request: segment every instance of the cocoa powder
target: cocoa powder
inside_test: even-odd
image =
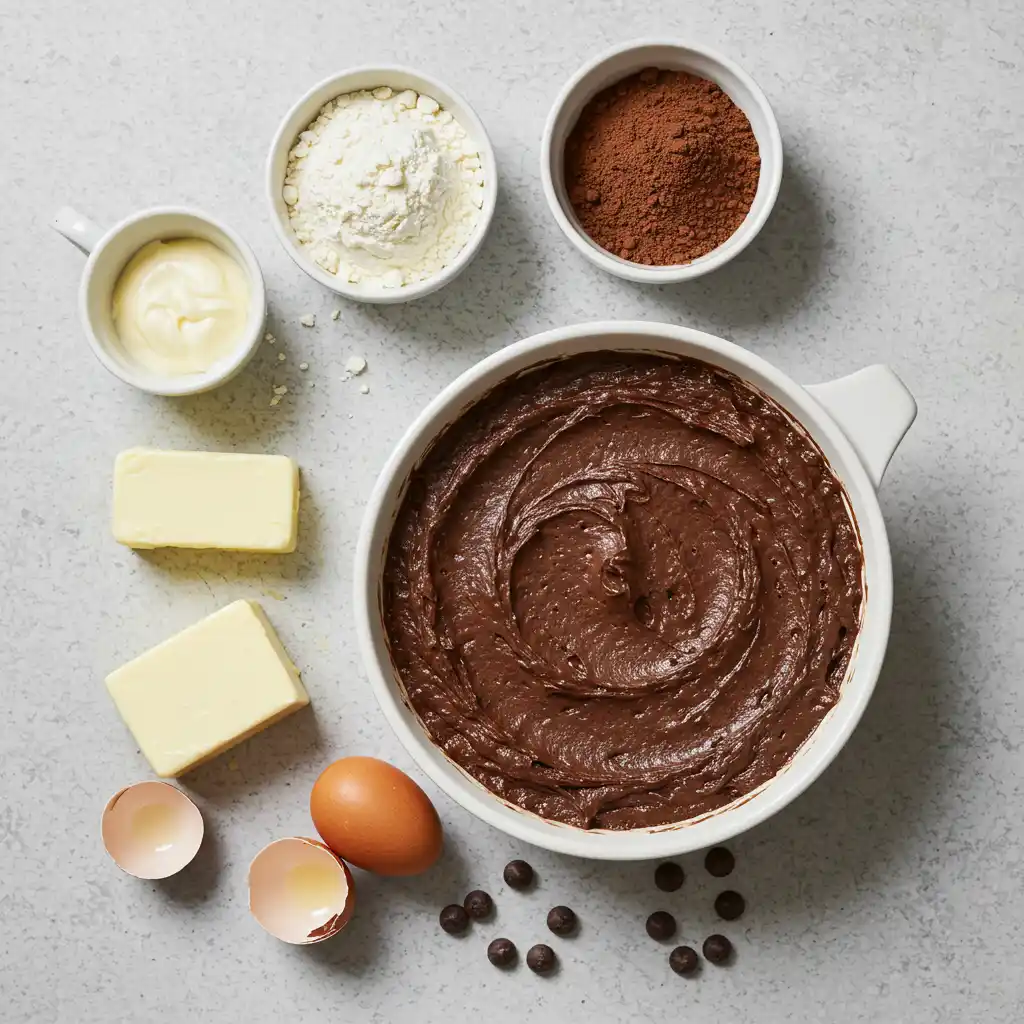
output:
[[[687,73],[649,68],[601,91],[585,106],[566,143],[564,158],[565,180],[569,197],[582,228],[598,245],[624,259],[643,264],[663,266],[690,262],[718,247],[738,229],[754,200],[760,171],[759,148],[747,117],[715,83]]]

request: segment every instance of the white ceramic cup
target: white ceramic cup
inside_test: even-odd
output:
[[[516,838],[554,851],[597,859],[637,860],[678,855],[724,842],[778,812],[810,785],[836,756],[861,718],[881,668],[889,633],[892,604],[892,576],[889,545],[876,494],[888,461],[917,413],[914,398],[890,368],[876,365],[827,384],[803,388],[756,354],[721,339],[689,328],[649,322],[600,322],[550,331],[511,345],[477,364],[444,389],[414,421],[385,465],[369,501],[358,542],[355,561],[355,622],[364,663],[380,706],[406,749],[437,785],[471,813]],[[791,761],[775,777],[725,807],[680,824],[627,831],[584,830],[540,818],[500,799],[461,769],[434,744],[410,706],[391,662],[381,616],[381,586],[387,542],[411,472],[446,426],[500,382],[541,364],[577,354],[609,350],[651,352],[702,359],[742,378],[783,406],[819,445],[845,489],[863,542],[865,601],[862,624],[839,699]]]
[[[598,267],[621,278],[641,283],[670,284],[697,278],[727,263],[749,245],[764,225],[776,201],[781,182],[783,159],[781,136],[772,108],[762,90],[742,68],[714,50],[692,43],[641,40],[620,45],[587,62],[563,87],[553,104],[544,129],[541,154],[541,175],[544,193],[557,224],[576,249]],[[666,266],[651,266],[624,260],[597,245],[581,227],[565,188],[563,163],[565,142],[586,104],[603,89],[648,67],[686,71],[715,82],[747,116],[759,147],[761,164],[757,190],[748,214],[734,234],[720,246],[690,263]]]
[[[88,255],[79,290],[79,311],[83,329],[96,357],[108,370],[123,381],[150,393],[168,396],[182,396],[209,391],[234,377],[251,359],[262,340],[266,316],[266,292],[260,265],[248,244],[230,228],[201,211],[182,207],[160,207],[137,212],[106,231],[68,206],[56,213],[51,226]],[[249,308],[245,329],[232,356],[200,374],[170,375],[156,373],[131,359],[122,346],[113,323],[112,299],[115,285],[126,264],[139,249],[153,241],[187,237],[207,240],[236,260],[246,274],[250,288]]]
[[[295,263],[312,278],[329,289],[349,299],[380,304],[407,302],[435,292],[460,274],[479,251],[493,218],[498,190],[497,166],[490,140],[482,122],[467,101],[459,94],[436,79],[402,65],[359,66],[328,77],[316,85],[297,101],[282,121],[271,144],[266,167],[266,187],[272,222],[279,240]],[[484,202],[474,230],[467,243],[451,262],[433,277],[397,288],[384,288],[376,284],[353,284],[320,268],[299,244],[292,230],[282,193],[289,154],[299,134],[315,120],[321,108],[329,101],[340,95],[387,85],[397,92],[407,88],[431,96],[455,117],[478,147],[484,178]]]

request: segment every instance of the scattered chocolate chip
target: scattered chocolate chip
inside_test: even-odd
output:
[[[463,905],[465,910],[469,917],[477,920],[486,918],[493,912],[493,901],[489,894],[481,890],[474,890],[466,895]]]
[[[672,970],[681,975],[688,975],[693,973],[697,970],[699,961],[696,951],[688,946],[678,946],[670,952],[669,963]]]
[[[547,916],[547,926],[554,933],[561,936],[569,935],[576,929],[577,919],[573,910],[566,906],[556,906],[550,910]]]
[[[730,889],[719,894],[714,901],[714,907],[716,912],[722,919],[730,921],[738,919],[743,913],[745,909],[745,901],[741,894]]]
[[[713,877],[724,877],[729,875],[735,867],[735,859],[731,851],[723,847],[717,847],[710,850],[705,857],[705,868]]]
[[[667,862],[658,866],[655,872],[655,884],[661,891],[672,892],[678,890],[683,884],[685,877],[683,869],[677,863]]]
[[[665,911],[656,911],[649,916],[646,922],[646,929],[649,936],[657,940],[665,940],[675,936],[677,925],[675,918],[669,913]]]
[[[447,934],[460,934],[465,931],[469,924],[469,916],[463,907],[456,904],[445,906],[440,912],[439,921],[442,928]]]
[[[554,951],[547,944],[536,944],[528,950],[526,958],[528,967],[537,974],[549,974],[556,966],[556,957]]]
[[[490,943],[487,948],[487,956],[491,964],[498,967],[507,967],[514,963],[517,958],[517,949],[514,943],[506,938],[497,938]]]
[[[728,961],[733,951],[733,946],[729,939],[720,934],[713,934],[704,941],[702,949],[706,959],[712,963],[720,965]]]
[[[534,876],[534,871],[528,863],[522,860],[513,860],[506,865],[503,875],[505,883],[514,889],[525,889],[532,883]]]

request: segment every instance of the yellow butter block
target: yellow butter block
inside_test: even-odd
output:
[[[108,691],[146,758],[160,777],[174,777],[213,757],[309,703],[309,699],[297,672],[258,603],[240,599],[188,628],[110,674],[106,680]]]
[[[298,466],[286,456],[172,451],[137,448],[121,452],[114,466],[113,531],[116,541],[133,548],[179,547],[184,548],[206,548],[283,553],[294,551],[297,537],[299,490]]]

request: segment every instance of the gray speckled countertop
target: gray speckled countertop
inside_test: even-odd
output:
[[[1024,135],[1024,9],[1014,0],[932,5],[894,2],[679,5],[423,2],[405,5],[60,1],[0,8],[0,197],[0,337],[4,351],[0,408],[0,650],[0,990],[4,1022],[414,1021],[622,1020],[1012,1022],[1023,1017],[1024,868],[1022,426],[1024,371],[1021,140]],[[354,539],[367,493],[391,446],[426,399],[481,356],[535,331],[592,317],[645,317],[695,325],[753,348],[802,381],[820,380],[888,360],[916,393],[922,414],[892,464],[881,495],[895,558],[896,602],[889,658],[866,718],[833,768],[788,810],[733,843],[749,911],[736,928],[737,964],[688,982],[673,975],[642,922],[662,902],[679,913],[684,940],[699,941],[714,924],[699,857],[683,860],[691,878],[677,898],[658,898],[648,865],[599,865],[528,850],[478,822],[430,787],[448,831],[450,854],[429,877],[396,882],[361,876],[359,913],[342,937],[314,949],[286,948],[262,933],[245,911],[247,860],[271,837],[308,833],[307,789],[324,762],[347,752],[374,752],[412,769],[376,708],[356,653],[349,606]],[[537,168],[541,125],[557,88],[585,58],[625,36],[686,35],[722,48],[752,72],[776,107],[789,159],[778,208],[757,243],[732,265],[693,285],[651,290],[606,277],[571,251],[544,207]],[[278,120],[300,92],[331,71],[363,61],[406,62],[442,76],[470,97],[491,132],[504,181],[495,225],[481,256],[455,285],[410,307],[374,308],[338,303],[294,267],[271,233],[262,192],[263,155]],[[189,871],[157,885],[121,877],[100,849],[96,822],[107,795],[148,772],[101,685],[106,671],[237,596],[261,599],[307,681],[314,708],[285,722],[186,778],[207,819],[210,839]],[[81,255],[45,227],[50,212],[67,201],[106,221],[155,202],[190,202],[220,215],[249,238],[265,268],[278,343],[221,392],[176,402],[140,395],[106,374],[87,349],[74,312]],[[305,491],[300,551],[284,559],[169,551],[139,555],[116,546],[107,527],[112,459],[119,448],[139,444],[287,452],[301,462]],[[483,958],[485,939],[505,932],[525,947],[543,936],[543,911],[564,901],[584,920],[556,978],[499,974]],[[437,908],[478,884],[498,896],[499,920],[458,941],[438,932]],[[504,861],[526,853],[543,881],[528,897],[507,894],[499,881]],[[366,356],[368,396],[340,378],[350,354]],[[271,409],[273,385],[291,390]]]

